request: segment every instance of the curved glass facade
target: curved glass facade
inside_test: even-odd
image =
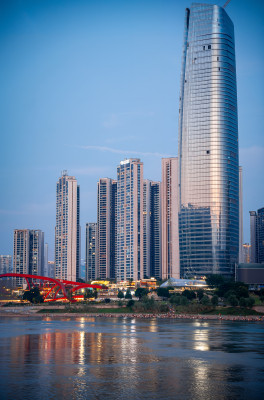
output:
[[[191,8],[186,10],[179,116],[179,236],[181,276],[186,278],[195,275],[207,275],[211,273],[218,273],[228,276],[232,275],[238,258],[239,242],[239,181],[237,103],[235,53],[233,24],[224,9],[216,5],[198,4],[192,4]]]

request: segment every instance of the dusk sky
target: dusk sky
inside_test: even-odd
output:
[[[178,117],[179,91],[185,8],[192,4],[182,0],[12,0],[0,0],[0,69],[1,89],[0,93],[1,173],[3,178],[0,200],[0,254],[13,254],[13,229],[42,229],[53,260],[56,198],[56,182],[64,169],[77,178],[81,191],[82,259],[85,251],[85,222],[96,222],[96,183],[100,177],[116,178],[116,167],[124,157],[138,157],[144,162],[144,177],[153,180],[161,180],[161,158],[178,154]],[[260,0],[232,0],[226,9],[235,27],[238,98],[240,161],[243,171],[244,242],[249,242],[249,211],[264,207],[264,136],[263,132],[264,80],[264,23],[264,2]],[[207,3],[225,4],[224,0]]]

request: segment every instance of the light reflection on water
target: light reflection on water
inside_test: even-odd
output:
[[[1,399],[98,399],[194,399],[198,400],[211,399],[246,399],[250,397],[261,400],[264,387],[264,345],[263,324],[218,321],[146,320],[123,318],[48,318],[36,319],[3,318],[0,322],[0,369]]]

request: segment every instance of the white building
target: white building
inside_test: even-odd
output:
[[[120,164],[117,168],[117,254],[116,277],[117,281],[132,279],[137,280],[143,278],[143,190],[143,164],[140,159],[132,158],[120,162]]]
[[[80,190],[76,178],[72,176],[68,176],[67,171],[63,171],[62,177],[60,177],[57,183],[56,202],[56,217],[55,240],[55,274],[56,278],[74,281],[79,277],[80,263],[80,226],[79,222],[80,214]]]

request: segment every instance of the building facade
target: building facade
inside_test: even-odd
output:
[[[12,261],[12,256],[10,255],[0,255],[0,274],[12,273],[13,272]]]
[[[127,280],[131,279],[136,280],[143,278],[143,190],[143,164],[140,159],[132,158],[120,162],[120,164],[117,168],[117,240],[116,255],[117,259],[116,270],[116,277],[117,281]]]
[[[162,170],[161,193],[161,224],[162,240],[161,238],[162,246],[162,279],[172,278],[179,279],[180,277],[179,248],[178,212],[178,157],[166,158],[162,159]]]
[[[150,278],[150,266],[151,244],[151,181],[144,178],[143,183],[143,211],[142,209],[143,215],[143,250],[142,248],[143,254],[143,278]]]
[[[157,182],[151,181],[150,200],[150,259],[150,276],[157,279],[161,279],[161,234],[161,183]]]
[[[250,216],[250,246],[251,244],[250,251],[250,262],[253,263],[257,263],[258,261],[258,249],[257,242],[258,244],[257,235],[257,215],[256,211],[251,211],[249,212]]]
[[[257,226],[258,238],[257,236],[258,242],[258,262],[260,263],[264,263],[264,207],[257,211],[258,218],[257,221]]]
[[[190,8],[186,10],[179,111],[179,230],[181,276],[185,278],[212,274],[221,274],[228,277],[234,276],[235,265],[238,261],[239,245],[239,182],[236,69],[234,35],[233,23],[223,8],[217,5],[193,3]]]
[[[18,229],[14,229],[14,241],[13,264],[13,272],[21,274],[42,275],[44,271],[44,233],[40,230]],[[23,282],[23,278],[16,278],[16,284],[20,286]]]
[[[62,175],[57,182],[56,193],[56,217],[55,240],[55,272],[56,278],[73,281],[79,278],[80,268],[80,189],[74,176],[68,176],[67,171],[63,171]]]
[[[264,207],[259,209],[257,211],[250,211],[250,239],[251,245],[250,262],[253,263],[264,263]]]
[[[91,280],[92,281],[96,279],[97,279],[97,270],[96,265],[97,267],[97,223],[87,223],[86,226],[86,247],[85,268],[85,278],[86,282]]]
[[[109,178],[101,178],[97,185],[97,245],[98,261],[96,277],[100,279],[115,278],[115,248],[116,230],[115,226],[116,220],[116,181]]]
[[[239,263],[243,263],[244,258],[243,241],[243,170],[241,166],[239,166]]]

